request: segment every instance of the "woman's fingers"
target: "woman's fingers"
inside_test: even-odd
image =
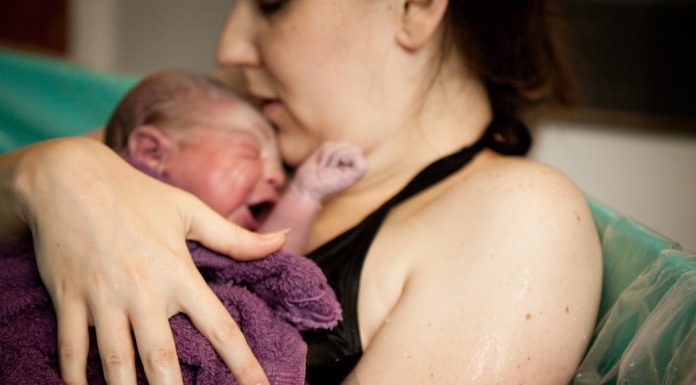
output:
[[[205,285],[203,299],[187,309],[192,318],[243,384],[267,383],[261,368],[249,349],[237,327],[194,267],[183,241],[186,236],[225,254],[244,259],[259,257],[281,248],[285,238],[283,234],[260,235],[249,232],[231,224],[191,195],[141,174],[104,146],[91,140],[57,140],[27,161],[31,165],[42,164],[26,175],[20,196],[25,200],[21,213],[34,232],[37,266],[58,312],[61,365],[64,379],[69,383],[84,383],[88,340],[88,319],[92,318],[97,334],[97,342],[108,384],[135,383],[135,351],[130,329],[132,324],[137,337],[138,347],[150,384],[182,383],[167,317],[183,309],[179,306],[188,291]],[[151,315],[137,313],[138,308],[152,311]]]
[[[130,324],[126,315],[118,309],[101,309],[101,311],[93,311],[93,315],[97,339],[97,344],[102,364],[104,377],[109,385],[118,385],[125,384],[130,385],[136,383],[135,362],[134,350],[130,330]],[[109,306],[109,303],[103,303],[97,306]]]
[[[56,307],[57,329],[59,360],[61,376],[65,383],[71,385],[87,385],[86,372],[86,365],[89,346],[88,321],[88,314],[83,304],[74,304],[73,306],[65,305],[61,307]]]
[[[182,377],[177,354],[172,333],[167,316],[164,311],[158,312],[153,309],[143,309],[132,314],[131,319],[141,361],[150,384],[159,385],[182,384]]]
[[[201,279],[201,285],[198,290],[193,292],[186,296],[186,302],[183,309],[195,326],[213,346],[228,367],[232,372],[240,385],[265,385],[270,384],[261,366],[248,345],[244,336],[238,326],[218,299]]]
[[[282,231],[265,234],[256,234],[230,222],[215,212],[197,198],[191,196],[187,203],[183,204],[181,209],[185,210],[184,215],[188,224],[187,238],[198,241],[209,248],[239,260],[244,260],[262,257],[280,249],[284,244],[286,231]]]

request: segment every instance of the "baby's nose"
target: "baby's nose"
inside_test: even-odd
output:
[[[266,183],[273,187],[275,190],[280,191],[283,187],[286,179],[286,175],[280,166],[272,166],[267,169],[266,173],[265,178]]]

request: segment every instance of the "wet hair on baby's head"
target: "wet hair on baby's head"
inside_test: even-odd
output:
[[[148,76],[141,81],[124,96],[112,113],[105,130],[105,144],[118,152],[123,152],[127,147],[128,137],[133,130],[142,125],[151,125],[163,130],[189,126],[198,122],[207,115],[199,109],[216,101],[243,101],[236,93],[221,83],[207,76],[184,71],[171,70],[156,73]]]

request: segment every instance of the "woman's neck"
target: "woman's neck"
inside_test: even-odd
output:
[[[492,117],[485,88],[476,80],[469,78],[464,80],[454,77],[449,77],[442,75],[429,90],[420,107],[413,109],[412,113],[401,123],[401,129],[397,130],[398,134],[386,140],[367,154],[369,169],[367,175],[348,193],[353,193],[375,189],[380,190],[391,184],[402,186],[424,167],[436,160],[454,152],[476,141],[485,129]]]
[[[384,141],[367,153],[368,171],[364,178],[347,190],[327,201],[316,223],[310,244],[311,249],[354,225],[400,190],[412,178],[422,169],[434,161],[476,141],[491,120],[491,113],[485,89],[481,83],[470,77],[465,77],[443,67],[438,78],[422,99],[419,108],[413,110],[403,122],[395,135]]]

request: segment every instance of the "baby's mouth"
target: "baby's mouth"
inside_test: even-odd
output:
[[[260,224],[264,222],[267,218],[274,206],[274,203],[270,201],[264,201],[259,203],[253,204],[248,206],[250,212],[255,221]]]

